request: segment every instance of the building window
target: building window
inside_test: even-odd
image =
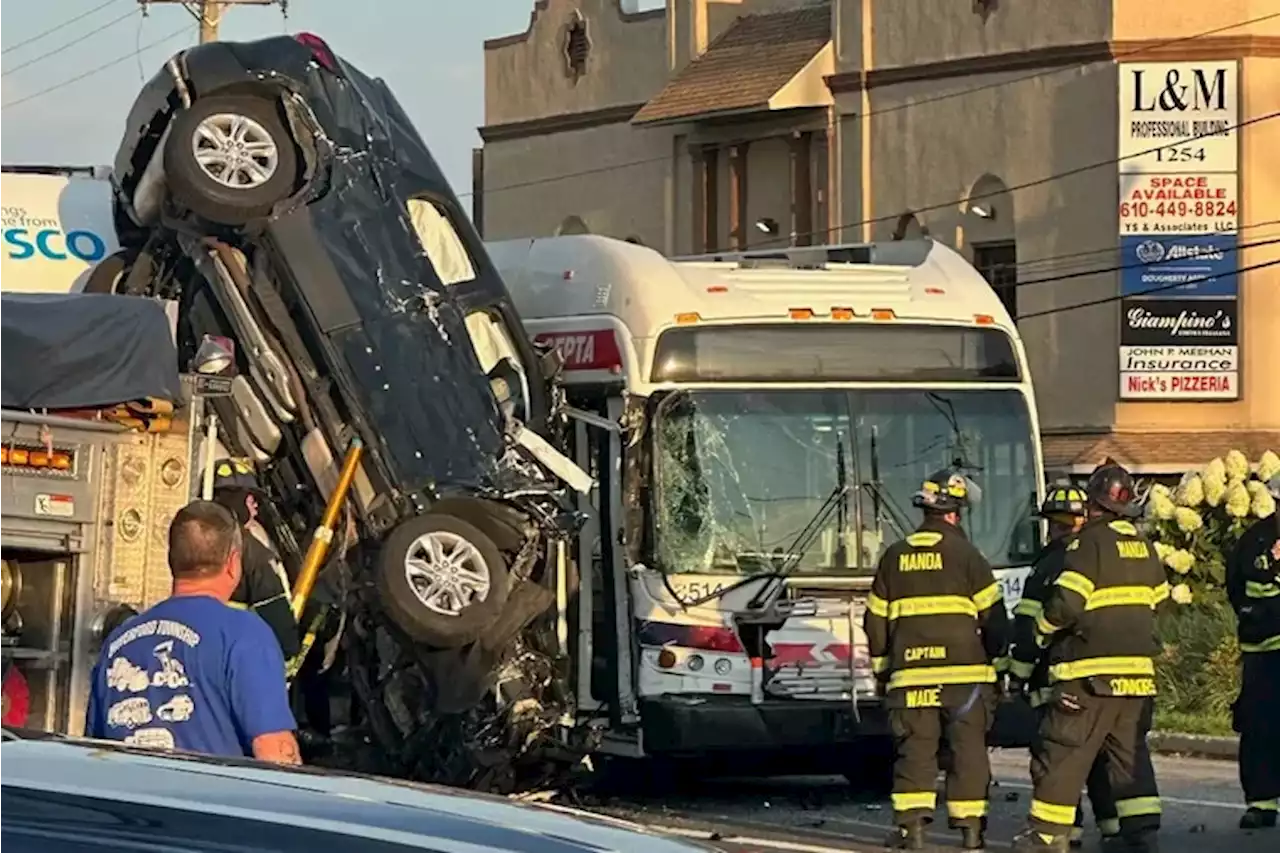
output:
[[[974,265],[983,277],[988,281],[1015,322],[1018,316],[1017,305],[1017,262],[1016,243],[1012,241],[1000,241],[974,245]]]
[[[591,46],[587,28],[587,23],[580,13],[575,11],[574,18],[566,28],[565,33],[565,44],[564,51],[568,75],[576,83],[579,78],[585,74]]]

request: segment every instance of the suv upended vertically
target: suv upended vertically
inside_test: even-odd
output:
[[[178,52],[142,90],[128,117],[114,167],[115,219],[122,249],[111,270],[111,290],[179,299],[179,354],[194,360],[202,347],[226,348],[236,367],[230,396],[212,399],[226,448],[250,459],[273,502],[267,524],[286,560],[297,564],[319,519],[345,450],[358,437],[364,455],[335,544],[339,557],[326,571],[347,602],[351,679],[383,748],[399,745],[401,770],[422,772],[410,749],[434,715],[467,710],[489,694],[493,672],[523,654],[521,633],[554,603],[557,544],[580,523],[564,502],[565,487],[589,489],[590,478],[552,447],[560,425],[558,354],[530,343],[500,278],[434,159],[388,87],[337,56],[317,37],[307,34],[248,42],[214,42]]]

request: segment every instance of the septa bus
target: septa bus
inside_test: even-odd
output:
[[[746,749],[833,754],[832,746],[885,741],[886,716],[877,698],[862,622],[865,598],[881,552],[919,522],[909,500],[929,473],[959,463],[981,487],[983,497],[965,516],[966,533],[993,565],[1012,610],[1041,538],[1035,515],[1044,489],[1036,408],[1025,353],[1015,325],[986,281],[958,253],[932,240],[805,248],[670,260],[646,247],[590,234],[493,242],[487,245],[531,334],[560,347],[573,427],[573,453],[599,484],[581,507],[590,518],[576,545],[580,577],[574,654],[579,712],[604,728],[604,750],[633,755],[709,755]]]

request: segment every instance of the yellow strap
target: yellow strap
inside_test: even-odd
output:
[[[907,617],[953,615],[965,615],[977,618],[978,608],[972,599],[961,596],[940,595],[938,596],[917,596],[895,600],[888,606],[888,618],[892,620]]]
[[[1102,676],[1137,677],[1148,676],[1155,677],[1155,668],[1152,659],[1148,657],[1105,657],[1084,659],[1051,665],[1049,672],[1051,681],[1069,681]]]
[[[1039,601],[1033,599],[1029,599],[1024,597],[1015,605],[1014,612],[1015,616],[1022,616],[1032,618],[1038,617],[1043,612],[1043,604]]]
[[[922,809],[931,811],[936,808],[936,792],[895,793],[891,795],[892,806],[895,812],[903,812]]]
[[[970,801],[947,801],[947,811],[950,818],[960,820],[987,816],[989,807],[987,800],[974,800]]]
[[[990,665],[957,665],[949,666],[921,667],[897,670],[892,675],[888,685],[890,689],[917,687],[928,687],[949,685],[993,683],[996,681],[996,669]]]
[[[1121,819],[1140,816],[1153,815],[1158,815],[1162,813],[1161,802],[1159,796],[1140,797],[1116,801],[1117,816]]]
[[[1255,581],[1248,581],[1246,584],[1246,597],[1258,599],[1280,596],[1280,586],[1275,583],[1262,583]]]
[[[1241,652],[1252,653],[1258,653],[1280,651],[1280,635],[1277,635],[1257,643],[1240,643]]]
[[[1030,817],[1047,823],[1067,827],[1074,825],[1076,809],[1075,805],[1058,805],[1044,802],[1033,798],[1030,809]]]
[[[994,582],[973,596],[973,601],[980,612],[994,606],[1003,600],[1002,592],[999,584]]]
[[[1061,573],[1056,581],[1056,585],[1063,588],[1077,593],[1087,601],[1096,589],[1094,583],[1082,574],[1069,570]]]

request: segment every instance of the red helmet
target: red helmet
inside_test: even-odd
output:
[[[1085,488],[1085,493],[1090,503],[1103,509],[1124,516],[1135,516],[1135,485],[1132,475],[1122,466],[1114,460],[1108,457],[1090,476]]]

